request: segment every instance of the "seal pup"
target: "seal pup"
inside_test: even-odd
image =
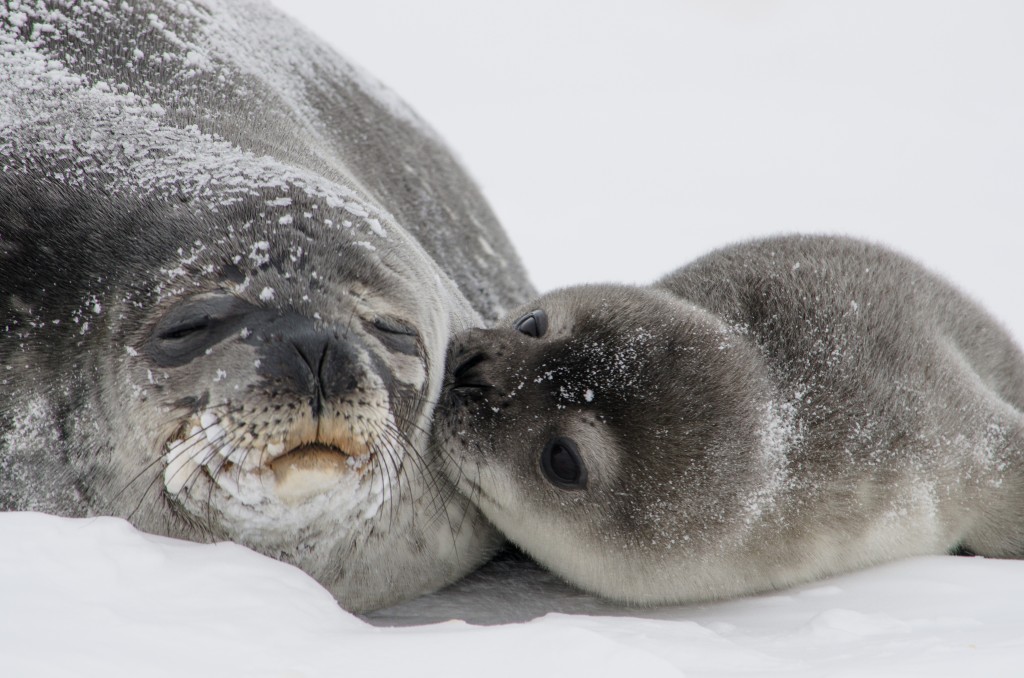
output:
[[[502,539],[447,481],[427,445],[450,333],[494,319],[534,294],[515,255],[484,199],[432,131],[395,96],[264,3],[139,0],[130,4],[37,2],[9,4],[0,19],[0,509],[124,517],[149,532],[202,541],[230,539],[299,566],[320,581],[350,611],[372,610],[437,588],[476,568]]]
[[[906,556],[964,551],[991,557],[1024,556],[1024,354],[988,314],[948,284],[906,258],[878,246],[837,237],[784,237],[717,250],[648,287],[592,285],[554,291],[514,312],[491,330],[472,329],[457,335],[451,346],[444,404],[435,429],[444,444],[448,474],[507,537],[567,581],[599,595],[632,604],[665,604],[717,599],[775,589]]]

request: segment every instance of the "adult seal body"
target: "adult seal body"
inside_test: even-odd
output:
[[[904,257],[870,244],[841,238],[791,237],[749,243],[717,251],[647,287],[596,285],[556,291],[515,311],[496,328],[460,334],[453,343],[445,412],[437,424],[446,444],[449,474],[501,530],[541,563],[580,587],[623,602],[653,604],[708,600],[774,589],[906,556],[964,551],[995,557],[1024,556],[1024,355],[986,313],[945,282]]]
[[[495,532],[446,480],[429,448],[428,437],[450,333],[491,320],[532,293],[521,266],[486,203],[431,130],[393,95],[265,4],[173,1],[8,3],[0,19],[0,508],[121,517],[150,532],[202,541],[230,539],[299,566],[321,581],[351,611],[370,610],[439,587],[477,566],[500,541]]]

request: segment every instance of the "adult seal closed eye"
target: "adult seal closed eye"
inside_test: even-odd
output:
[[[299,566],[319,580],[351,611],[371,610],[439,587],[479,565],[501,539],[442,474],[427,442],[449,337],[455,331],[492,320],[533,293],[517,258],[485,201],[429,127],[385,88],[263,3],[210,1],[21,3],[0,14],[0,508],[121,517],[150,532],[203,541],[230,539]]]
[[[902,557],[963,551],[994,557],[1024,557],[1024,355],[987,313],[941,279],[901,255],[868,243],[833,237],[785,237],[752,242],[718,250],[646,287],[592,285],[555,291],[514,311],[493,330],[468,330],[453,340],[443,414],[437,419],[451,478],[514,543],[573,584],[612,599],[641,605],[701,601],[770,590]]]

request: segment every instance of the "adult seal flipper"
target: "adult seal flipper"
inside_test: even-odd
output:
[[[479,565],[501,540],[440,472],[427,440],[450,334],[492,320],[533,293],[518,259],[482,197],[430,129],[393,95],[265,4],[214,2],[34,3],[0,12],[0,492],[0,507],[75,515],[116,515],[154,533],[199,540],[230,539],[298,565],[318,579],[351,611],[371,610],[439,587]]]
[[[1024,557],[1024,353],[987,313],[944,281],[903,256],[869,243],[830,237],[789,237],[739,244],[707,255],[650,286],[592,285],[555,291],[515,310],[492,330],[466,330],[453,341],[444,407],[434,426],[445,444],[448,473],[510,539],[570,583],[615,600],[641,604],[694,602],[770,590],[902,557],[962,550],[991,557]]]

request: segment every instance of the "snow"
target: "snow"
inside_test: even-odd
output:
[[[1024,248],[1024,79],[1024,5],[1012,2],[784,2],[780,0],[605,3],[531,0],[505,5],[454,0],[378,0],[358,4],[284,0],[278,4],[397,92],[456,150],[489,197],[540,289],[596,281],[648,282],[712,248],[743,238],[780,232],[837,232],[880,240],[912,255],[957,282],[1024,341],[1020,255]],[[148,536],[115,519],[72,520],[27,513],[0,516],[0,674],[7,676],[547,676],[889,676],[1020,675],[1024,651],[1024,563],[973,558],[916,558],[768,595],[710,605],[627,611],[577,595],[531,569],[501,571],[377,616],[375,623],[438,622],[397,628],[378,627],[342,611],[324,590],[296,569],[230,544],[201,545]],[[124,106],[153,137],[152,182],[187,163],[173,148],[205,145],[223,160],[216,181],[230,181],[241,159],[257,169],[255,181],[274,182],[279,167],[187,135],[173,137],[159,122],[164,110],[96,87],[89,95],[98,122],[112,106]],[[38,86],[65,91],[76,87],[66,72],[24,59],[18,77],[45,72]],[[187,50],[184,63],[198,71],[222,56]],[[401,113],[407,109],[369,76],[364,83]],[[262,42],[238,38],[243,66]],[[289,63],[267,79],[287,90]],[[346,194],[346,210],[358,217],[373,216]],[[443,620],[460,617],[497,626]]]
[[[480,626],[453,621],[406,627],[376,627],[340,609],[331,596],[303,572],[230,543],[202,545],[143,534],[117,518],[63,519],[36,513],[0,513],[0,539],[7,547],[0,554],[0,651],[6,676],[190,676],[194,678],[233,676],[546,676],[550,675],[623,676],[870,676],[1014,675],[1024,654],[1024,616],[1018,612],[1024,593],[1020,563],[976,558],[936,557],[918,558],[769,595],[711,605],[629,612],[594,605],[599,614],[552,613],[524,623]],[[528,606],[567,604],[569,610],[576,599],[533,594]],[[515,588],[507,597],[505,612],[515,612]]]

